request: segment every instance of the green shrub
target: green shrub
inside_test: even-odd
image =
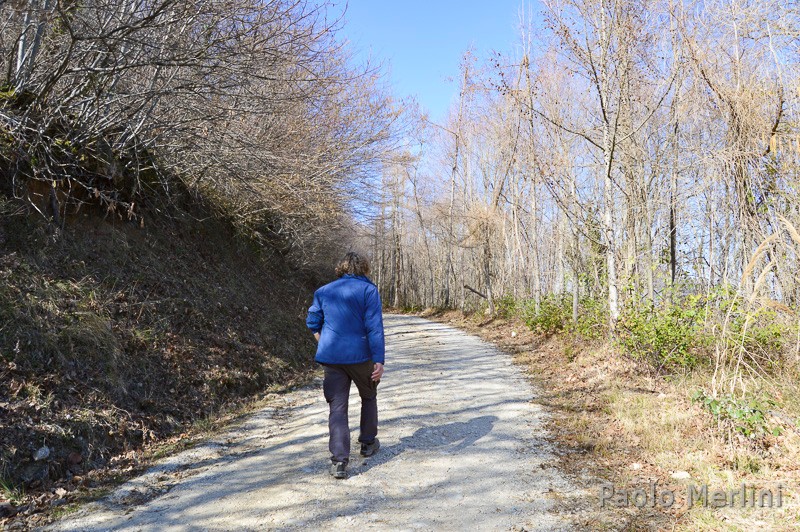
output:
[[[495,307],[497,316],[503,318],[510,318],[515,317],[520,313],[519,301],[511,295],[506,295],[495,301]]]
[[[619,341],[624,350],[635,359],[646,361],[658,369],[693,368],[699,363],[698,351],[707,343],[703,330],[707,312],[702,296],[689,296],[679,303],[659,308],[633,306],[626,309],[619,323]]]
[[[770,428],[767,423],[766,416],[767,412],[777,406],[776,402],[770,398],[745,398],[739,399],[729,396],[724,396],[717,398],[707,395],[703,390],[697,390],[692,396],[693,402],[700,403],[718,421],[733,428],[733,430],[751,439],[761,438],[769,434],[776,436],[781,435],[781,428],[778,426]]]
[[[546,296],[540,300],[538,311],[534,299],[515,300],[511,298],[504,298],[498,302],[498,311],[510,316],[518,316],[532,330],[539,334],[548,335],[564,332],[575,334],[587,339],[597,339],[605,337],[608,331],[608,313],[605,303],[591,298],[584,298],[579,303],[578,323],[573,323],[572,308],[572,296],[568,294]]]
[[[789,339],[796,335],[796,329],[782,322],[775,310],[768,308],[760,308],[749,313],[738,312],[733,315],[728,326],[726,342],[730,348],[741,346],[748,352],[752,354],[773,354],[781,352]]]
[[[751,302],[746,300],[731,287],[716,289],[709,297],[707,305],[712,314],[708,318],[709,324],[713,326],[717,347],[732,360],[742,356],[755,362],[754,366],[764,369],[772,369],[786,359],[782,355],[788,346],[794,345],[798,335],[798,326],[791,309],[774,302],[757,299]]]
[[[567,327],[571,320],[571,304],[567,298],[554,295],[541,298],[538,313],[536,307],[534,300],[527,300],[522,304],[521,309],[522,318],[528,327],[532,330],[540,334],[550,335],[563,331]]]
[[[607,302],[604,300],[592,298],[584,298],[579,301],[578,321],[573,326],[573,331],[578,335],[586,339],[591,339],[596,340],[608,337],[608,330],[609,316]]]

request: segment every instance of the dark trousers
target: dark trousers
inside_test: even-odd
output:
[[[359,442],[371,444],[377,435],[378,416],[377,407],[377,387],[378,383],[371,380],[374,364],[370,361],[362,363],[342,365],[324,364],[325,370],[323,385],[324,396],[329,405],[329,447],[332,462],[348,462],[350,451],[350,431],[348,421],[348,405],[351,383],[355,381],[361,400],[361,413]]]

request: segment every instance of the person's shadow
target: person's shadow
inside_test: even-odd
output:
[[[494,416],[481,416],[466,422],[455,422],[437,426],[421,427],[410,436],[402,437],[398,443],[388,447],[381,447],[374,457],[362,458],[360,462],[355,462],[354,474],[360,474],[389,461],[407,450],[421,449],[429,450],[433,449],[448,454],[455,454],[467,448],[492,431],[494,423],[498,418]]]

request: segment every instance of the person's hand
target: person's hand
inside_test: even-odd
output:
[[[376,382],[380,380],[384,372],[384,367],[382,363],[375,363],[374,366],[374,370],[371,376],[372,381]]]

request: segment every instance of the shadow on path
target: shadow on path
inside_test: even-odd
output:
[[[372,457],[364,459],[362,464],[353,469],[352,474],[361,474],[372,468],[385,464],[405,451],[414,450],[438,451],[447,454],[456,454],[463,451],[491,432],[498,417],[490,415],[475,418],[467,422],[455,422],[443,425],[422,427],[418,429],[410,436],[402,437],[397,444],[382,448]]]

